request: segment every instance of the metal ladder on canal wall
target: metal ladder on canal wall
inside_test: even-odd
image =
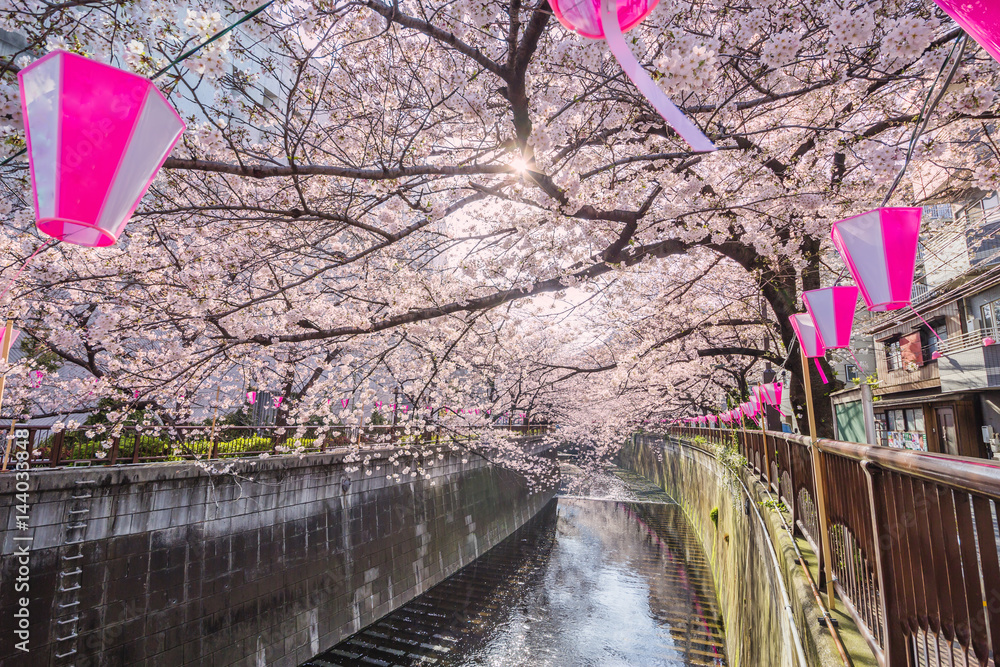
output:
[[[53,616],[56,649],[53,657],[66,667],[71,667],[79,650],[78,640],[81,615],[79,592],[82,587],[82,573],[83,543],[85,539],[90,510],[89,501],[93,494],[91,490],[95,480],[76,480],[72,506],[67,512],[65,536],[60,554],[61,566]]]

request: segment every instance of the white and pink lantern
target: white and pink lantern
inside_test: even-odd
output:
[[[835,286],[803,292],[803,301],[815,324],[821,342],[826,349],[847,349],[858,368],[863,374],[867,374],[862,365],[850,349],[852,330],[859,290],[857,286]]]
[[[789,318],[798,340],[807,358],[812,358],[824,384],[828,382],[817,358],[825,356],[826,351],[812,317],[807,313],[794,314]],[[804,368],[803,373],[808,371]]]
[[[185,128],[184,122],[151,81],[135,74],[64,51],[52,51],[18,73],[37,226],[40,231],[59,240],[88,247],[113,246]]]
[[[247,400],[248,404],[253,405],[256,403],[257,393],[256,391],[248,391],[247,394]]]
[[[759,396],[763,404],[770,405],[780,410],[783,387],[783,383],[779,382],[761,384],[757,387]]]
[[[850,346],[852,329],[859,290],[856,286],[837,286],[803,292],[803,301],[815,325],[821,343],[827,350],[846,348]]]
[[[995,0],[935,0],[936,4],[948,14],[977,42],[996,60],[1000,63],[1000,8]]]
[[[670,100],[645,71],[633,54],[624,38],[623,34],[637,25],[657,6],[659,0],[548,0],[560,24],[587,39],[605,39],[612,53],[626,74],[656,110],[696,152],[708,152],[717,150],[714,145]]]
[[[831,236],[860,290],[869,311],[878,312],[897,310],[910,305],[921,218],[921,207],[896,207],[878,209],[834,223],[832,227]]]
[[[790,322],[796,334],[799,343],[804,351],[807,358],[815,358],[824,356],[826,351],[812,317],[806,313],[801,313],[790,316]]]

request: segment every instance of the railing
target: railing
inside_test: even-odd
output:
[[[977,348],[983,347],[983,339],[988,336],[996,340],[1000,340],[1000,329],[993,327],[994,328],[977,329],[958,335],[950,336],[939,345],[939,349],[943,355],[952,354]]]
[[[827,496],[827,537],[831,550],[833,580],[836,592],[870,644],[881,666],[916,666],[993,665],[1000,657],[1000,528],[997,523],[997,504],[1000,500],[1000,465],[988,461],[821,440],[817,444]],[[702,438],[715,443],[735,442],[752,472],[778,493],[795,518],[795,525],[819,555],[820,522],[816,513],[811,444],[801,436],[772,432],[677,428],[670,435]]]
[[[222,426],[213,432],[209,426],[130,426],[99,432],[93,427],[54,430],[49,427],[14,426],[27,432],[27,451],[32,467],[51,466],[117,465],[201,459],[205,460],[290,454],[316,453],[349,446],[362,447],[434,443],[453,440],[452,436],[440,429],[406,432],[403,426],[381,426],[350,427],[334,426],[295,426],[275,427]],[[543,435],[549,431],[546,425],[500,426],[496,430],[524,437]],[[4,439],[10,435],[6,430],[0,438],[0,459],[6,446]],[[469,440],[472,436],[462,436],[461,440]]]

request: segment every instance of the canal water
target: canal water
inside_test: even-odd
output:
[[[635,481],[630,485],[610,475],[587,484],[572,484],[534,519],[476,561],[421,596],[305,664],[310,667],[350,666],[605,667],[633,667],[725,665],[723,631],[708,564],[680,508],[660,492]]]

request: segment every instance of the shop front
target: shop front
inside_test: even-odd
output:
[[[974,394],[941,394],[891,399],[885,398],[874,403],[874,414],[879,445],[895,448],[963,456],[982,457],[982,451],[976,406],[977,402]]]

